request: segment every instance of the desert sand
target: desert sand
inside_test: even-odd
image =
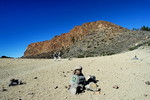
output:
[[[110,56],[99,57],[79,58],[74,58],[68,62],[68,59],[63,59],[60,61],[55,61],[51,59],[0,59],[0,100],[57,100],[150,100],[150,85],[145,84],[146,81],[150,81],[150,47],[140,47],[139,49],[132,51],[125,52],[123,53]],[[98,85],[101,90],[100,94],[94,94],[90,91],[86,91],[84,93],[77,95],[70,94],[65,87],[69,85],[69,82],[72,75],[72,71],[76,65],[81,65],[83,68],[83,73],[85,76],[90,75],[94,75],[99,80]],[[26,83],[26,84],[9,87],[9,80],[12,78],[16,78],[21,80]],[[119,88],[114,90],[113,85],[117,85]],[[135,54],[138,58],[138,60],[133,60]],[[7,91],[1,91],[3,86]]]

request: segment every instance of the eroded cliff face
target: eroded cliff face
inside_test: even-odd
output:
[[[66,50],[72,45],[81,40],[86,36],[90,34],[90,35],[95,34],[98,32],[100,32],[105,33],[110,35],[107,36],[111,36],[116,35],[122,33],[120,32],[128,31],[128,29],[122,27],[106,21],[95,21],[97,22],[92,22],[86,23],[80,26],[75,26],[71,31],[67,33],[63,33],[62,35],[58,36],[56,36],[50,40],[46,41],[33,43],[28,45],[28,46],[24,54],[24,57],[27,57],[32,58],[32,57],[36,58],[40,57],[41,58],[47,58],[51,57],[54,52],[56,52],[61,51],[62,53]]]

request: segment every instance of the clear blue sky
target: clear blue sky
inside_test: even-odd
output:
[[[36,42],[48,40],[52,38],[56,35],[60,35],[62,33],[66,33],[76,25],[80,25],[84,23],[89,22],[101,20],[109,21],[111,22],[127,28],[129,29],[142,27],[141,26],[143,25],[150,26],[150,0],[0,0],[0,56],[4,55],[7,56],[15,57],[19,57],[23,56],[23,54],[28,44]]]

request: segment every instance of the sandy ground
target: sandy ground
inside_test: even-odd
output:
[[[0,59],[0,100],[57,100],[112,100],[150,100],[150,85],[145,84],[146,81],[150,81],[150,47],[141,47],[139,49],[111,56],[97,57],[74,59],[70,61],[66,59],[62,59],[61,61],[55,61],[48,59]],[[87,91],[84,93],[77,95],[71,95],[65,87],[69,85],[70,78],[72,75],[72,70],[77,64],[83,66],[83,73],[85,76],[90,75],[94,75],[99,80],[98,84],[101,89],[101,93],[98,95],[91,93],[93,92]],[[8,87],[9,81],[12,78],[16,78],[20,79],[26,83],[26,84],[14,86],[12,87]],[[139,59],[137,60],[131,60],[136,54]],[[119,85],[119,89],[111,88],[115,85]],[[8,91],[1,91],[3,86]],[[59,87],[55,89],[56,85]],[[33,78],[37,77],[37,79]]]

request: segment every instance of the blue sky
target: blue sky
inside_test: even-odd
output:
[[[130,29],[134,28],[138,28],[144,25],[146,26],[150,26],[150,0],[0,0],[0,56],[4,56],[19,57],[23,56],[23,54],[28,44],[41,41],[49,40],[55,36],[55,35],[59,35],[63,33],[66,33],[76,25],[80,25],[87,22],[91,22],[101,20],[108,21],[127,28]]]

